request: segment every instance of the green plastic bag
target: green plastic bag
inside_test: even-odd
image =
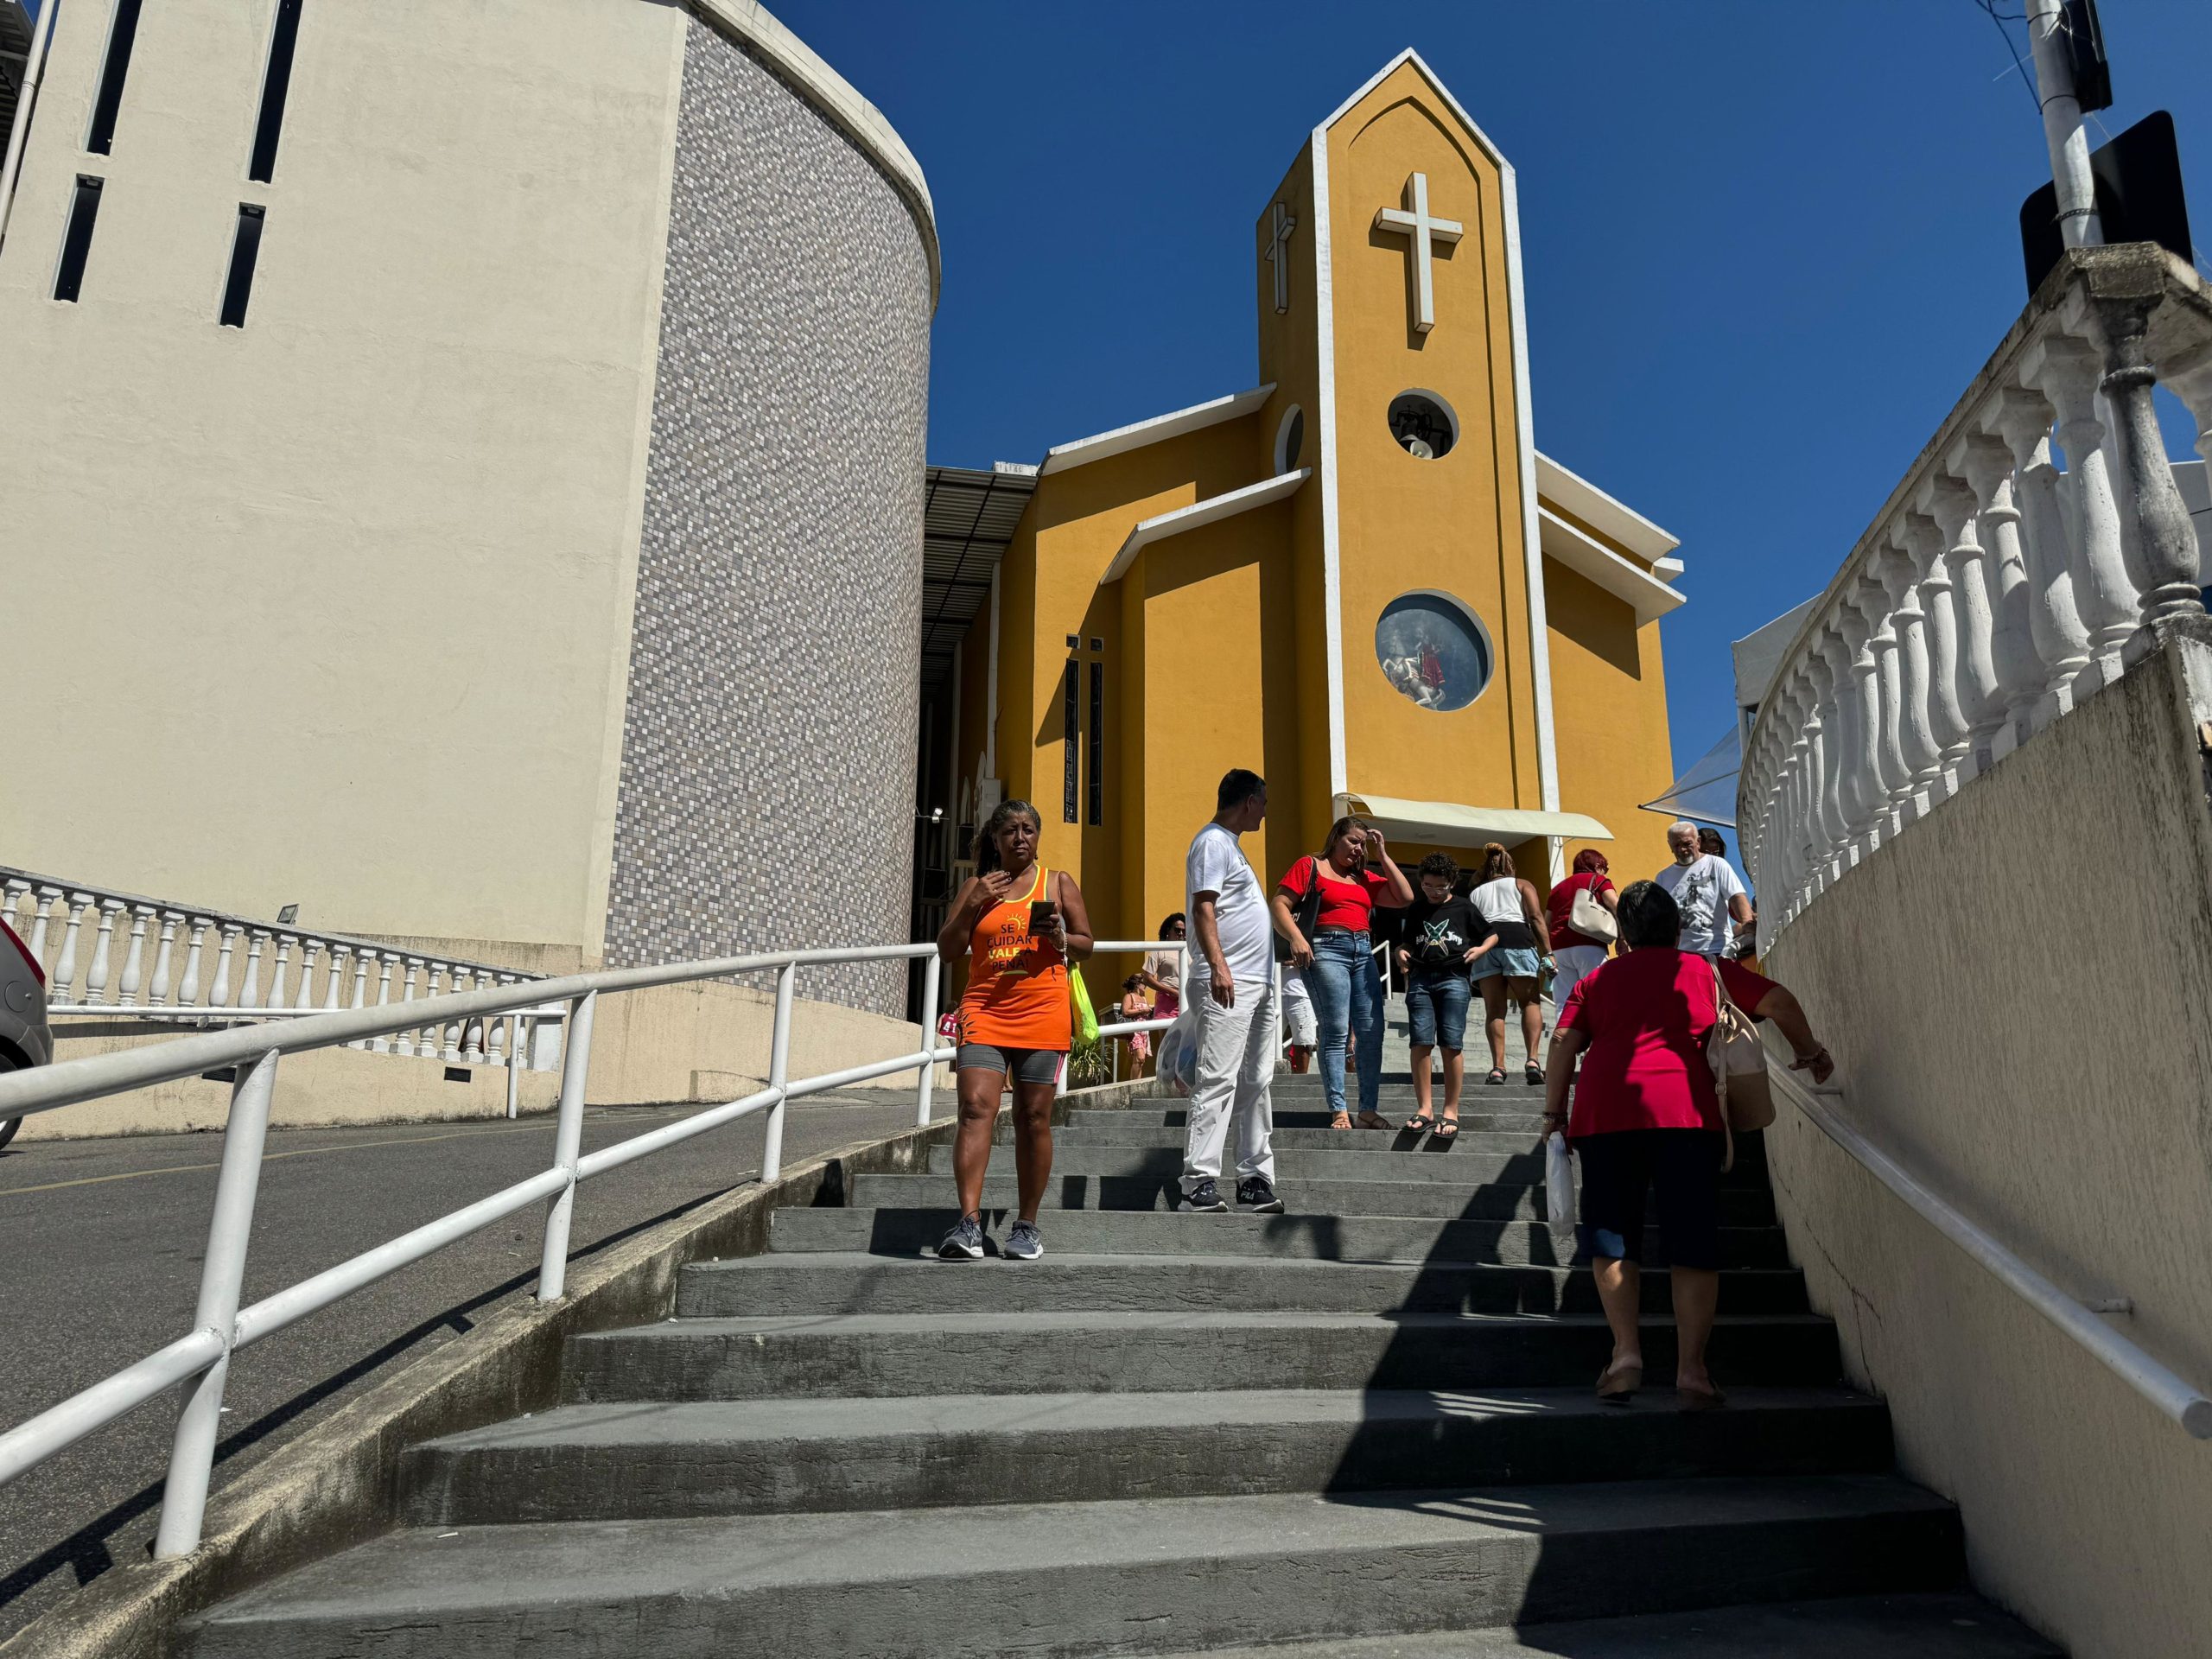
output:
[[[1099,1022],[1080,969],[1071,963],[1068,968],[1070,994],[1071,1050],[1079,1052],[1093,1048],[1099,1042]]]

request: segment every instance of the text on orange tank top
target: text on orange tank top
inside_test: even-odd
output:
[[[1046,887],[1047,872],[1040,866],[1027,892],[991,906],[977,921],[969,940],[969,978],[962,1001],[962,1039],[1007,1047],[1065,1052],[1071,1046],[1070,1001],[1066,963],[1059,949],[1047,938],[1032,936],[1028,924],[1032,901],[1053,895]]]

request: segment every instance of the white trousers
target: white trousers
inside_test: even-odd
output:
[[[1319,1046],[1319,1022],[1302,971],[1286,965],[1281,971],[1283,1014],[1290,1031],[1290,1042],[1310,1051]]]
[[[1196,1083],[1189,1101],[1184,1187],[1186,1192],[1202,1180],[1220,1179],[1225,1142],[1233,1117],[1237,1133],[1236,1176],[1240,1181],[1257,1175],[1273,1183],[1271,1082],[1275,1063],[1279,1015],[1272,981],[1238,985],[1233,1007],[1224,1008],[1213,1000],[1203,981],[1190,985],[1198,1020]]]
[[[1555,973],[1552,995],[1555,1007],[1563,1011],[1568,997],[1577,983],[1608,959],[1605,948],[1591,945],[1559,946],[1554,952]]]

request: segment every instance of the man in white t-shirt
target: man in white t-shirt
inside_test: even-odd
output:
[[[1670,825],[1667,837],[1675,861],[1657,874],[1653,880],[1675,899],[1681,915],[1679,949],[1711,958],[1729,954],[1733,931],[1751,927],[1754,917],[1749,897],[1734,870],[1724,858],[1701,852],[1698,827],[1686,819]]]
[[[1278,1021],[1274,988],[1273,925],[1264,893],[1240,846],[1240,837],[1258,829],[1264,818],[1267,799],[1265,781],[1249,770],[1230,772],[1219,785],[1217,815],[1193,838],[1186,860],[1186,904],[1191,944],[1183,991],[1198,1024],[1197,1081],[1190,1100],[1181,1209],[1218,1213],[1230,1208],[1218,1192],[1224,1145],[1232,1116],[1237,1128],[1236,1204],[1249,1212],[1279,1212],[1284,1208],[1273,1186],[1271,1086]]]

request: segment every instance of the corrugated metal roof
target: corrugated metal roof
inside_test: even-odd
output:
[[[954,652],[987,598],[992,576],[1036,486],[1034,468],[982,469],[933,466],[927,468],[921,651],[921,688],[925,696],[938,688],[950,672]]]

